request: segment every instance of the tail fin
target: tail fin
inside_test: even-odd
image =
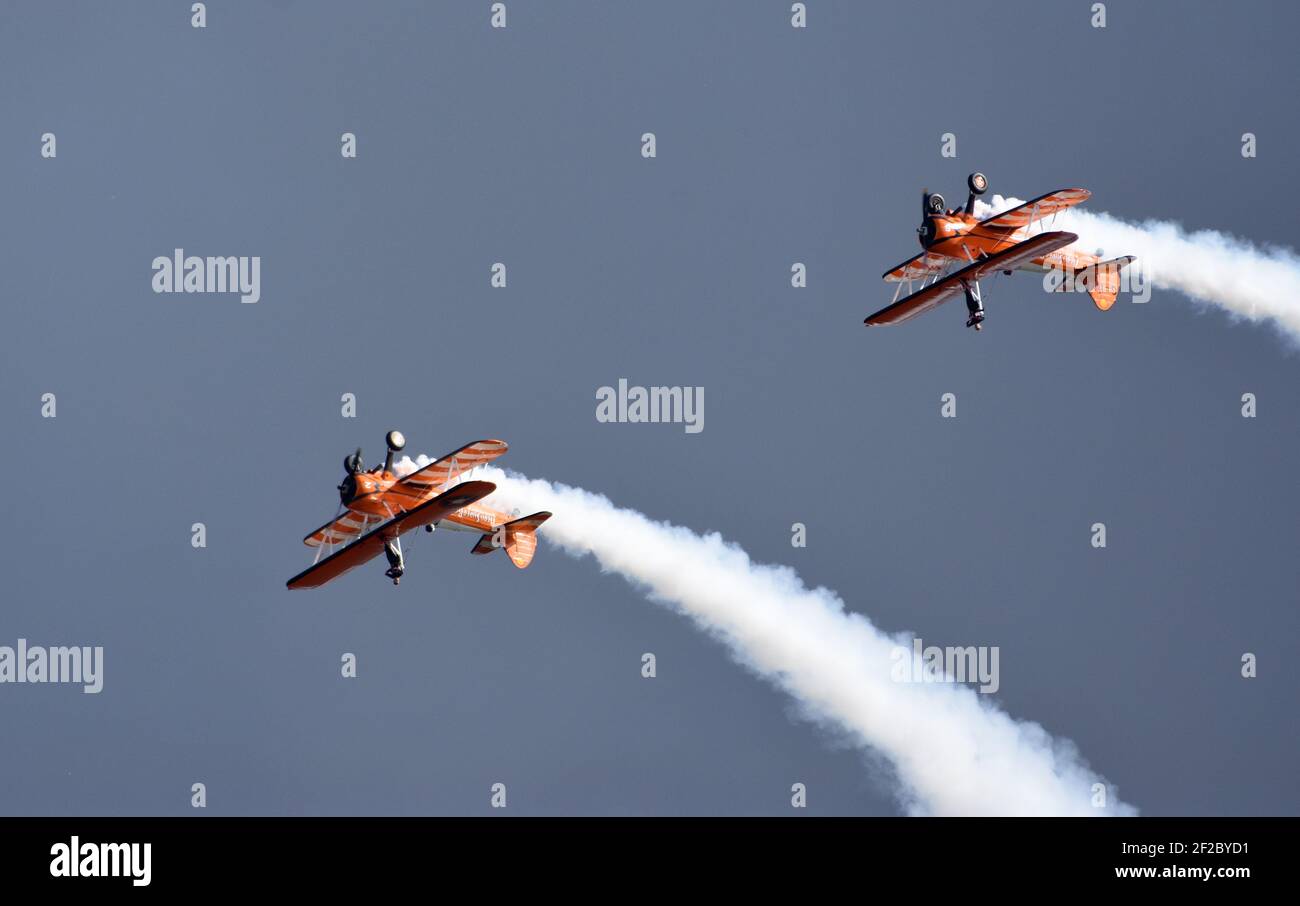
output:
[[[549,512],[543,511],[510,522],[505,525],[505,547],[507,554],[516,567],[522,569],[527,567],[532,560],[536,549],[536,529],[553,515]]]
[[[477,555],[490,553],[499,546],[504,546],[507,554],[516,567],[524,569],[532,562],[536,549],[535,531],[553,514],[543,511],[498,526],[493,533],[486,533],[482,535],[470,552]],[[494,537],[497,531],[504,531],[504,539],[499,542]]]
[[[1089,294],[1099,310],[1106,311],[1113,306],[1120,288],[1120,273],[1123,268],[1135,260],[1134,256],[1124,256],[1099,263],[1084,271],[1091,271],[1087,278],[1091,280],[1087,287]]]

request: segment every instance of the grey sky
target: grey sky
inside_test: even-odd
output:
[[[209,3],[207,29],[191,29],[187,4],[8,3],[0,7],[0,103],[6,315],[0,338],[0,400],[7,466],[0,644],[104,645],[104,690],[0,685],[0,813],[190,814],[190,784],[206,783],[210,814],[486,814],[490,783],[507,782],[512,814],[788,814],[791,783],[807,783],[811,814],[897,814],[888,771],[794,716],[791,702],[731,662],[722,646],[618,580],[542,544],[529,570],[469,555],[470,535],[418,536],[400,590],[373,564],[318,592],[288,594],[282,584],[310,560],[299,539],[334,513],[342,457],[359,443],[375,462],[387,428],[402,428],[413,452],[438,454],[481,436],[510,441],[506,467],[605,493],[620,505],[738,541],[756,560],[787,563],[888,630],[914,629],[930,644],[1001,646],[1001,705],[1074,742],[1146,814],[1297,813],[1296,515],[1300,510],[1297,356],[1288,342],[1167,293],[1099,315],[1085,298],[1046,297],[1026,274],[986,286],[987,330],[975,336],[959,303],[892,330],[865,330],[860,321],[890,298],[880,273],[913,253],[922,185],[958,200],[968,171],[982,169],[995,192],[1027,197],[1068,185],[1092,189],[1091,208],[1129,219],[1162,218],[1296,247],[1294,5],[1110,2],[1106,30],[1089,28],[1089,2],[862,4],[810,0],[807,30],[789,28],[789,3],[512,3],[507,30],[488,28],[488,3]],[[152,293],[150,261],[179,247],[192,254],[262,256],[261,301]],[[596,422],[595,390],[618,381],[706,388],[705,430]],[[959,418],[939,419],[943,392],[959,395]],[[793,261],[809,265],[808,288],[789,288]],[[339,677],[341,653],[358,654],[358,679]],[[941,133],[957,133],[958,159],[939,157]],[[488,286],[494,261],[508,264],[508,289]],[[1242,652],[1259,656],[1259,677],[1240,678]],[[339,156],[343,131],[358,135],[358,159]],[[1240,417],[1241,393],[1257,394],[1259,418]],[[1095,521],[1108,524],[1108,549],[1088,545]],[[793,521],[808,525],[808,548],[789,546]],[[342,393],[358,395],[358,418],[339,417]],[[1259,157],[1240,157],[1244,131],[1259,135]],[[57,134],[57,159],[39,157],[43,132]],[[657,653],[658,678],[639,676],[644,651]],[[189,527],[205,522],[209,547],[192,549]],[[40,418],[44,392],[57,393],[58,418]],[[639,156],[645,131],[657,134],[658,158]]]

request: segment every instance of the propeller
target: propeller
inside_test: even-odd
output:
[[[363,470],[364,466],[362,458],[362,450],[359,446],[352,455],[345,457],[344,464],[345,471],[350,475],[352,475]]]

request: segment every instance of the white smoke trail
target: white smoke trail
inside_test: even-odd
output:
[[[1300,259],[1294,250],[1280,247],[1261,248],[1244,239],[1213,230],[1187,232],[1177,223],[1153,220],[1133,224],[1104,213],[1071,209],[1037,224],[1039,229],[1063,229],[1080,235],[1079,248],[1090,252],[1103,247],[1106,258],[1134,254],[1144,275],[1155,287],[1177,291],[1193,299],[1213,305],[1237,318],[1253,322],[1271,321],[1295,342],[1300,342]],[[992,205],[977,200],[976,214],[980,219],[1024,202],[995,194]]]
[[[724,642],[739,662],[792,695],[810,720],[849,734],[858,745],[888,758],[901,784],[900,799],[912,814],[961,815],[1059,815],[1136,814],[1109,792],[1107,808],[1093,806],[1094,784],[1105,782],[1089,770],[1071,743],[1055,739],[1036,723],[1016,721],[971,688],[955,684],[898,683],[891,678],[896,647],[911,648],[911,637],[886,635],[864,617],[846,611],[843,603],[830,589],[808,589],[791,568],[753,563],[744,551],[715,534],[703,535],[617,507],[601,495],[488,467],[477,474],[499,485],[489,502],[500,508],[525,513],[549,509],[554,515],[539,534],[574,556],[592,555],[604,570],[615,572]],[[399,467],[409,469],[428,460],[422,456],[416,464],[405,458]]]

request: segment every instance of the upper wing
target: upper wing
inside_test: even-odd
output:
[[[950,263],[950,259],[944,256],[924,251],[923,252],[886,272],[882,277],[885,281],[892,282],[927,279],[941,273],[946,263]]]
[[[922,289],[865,318],[866,325],[875,326],[899,323],[941,304],[949,299],[963,294],[963,281],[974,281],[991,272],[1013,269],[1033,259],[1076,241],[1078,237],[1072,233],[1059,231],[1041,234],[988,257],[977,260],[946,278]]]
[[[393,489],[419,495],[439,488],[454,478],[503,455],[508,449],[507,443],[500,440],[479,440],[464,446],[444,456],[395,483]]]
[[[1090,197],[1090,191],[1082,188],[1067,188],[1043,195],[980,222],[977,227],[1004,229],[1022,228],[1038,220],[1085,201]]]
[[[412,510],[407,511],[372,530],[358,541],[343,548],[289,580],[286,584],[289,589],[318,587],[368,561],[383,551],[385,540],[438,520],[485,497],[495,490],[495,484],[483,481],[470,481],[459,484],[435,498]]]

